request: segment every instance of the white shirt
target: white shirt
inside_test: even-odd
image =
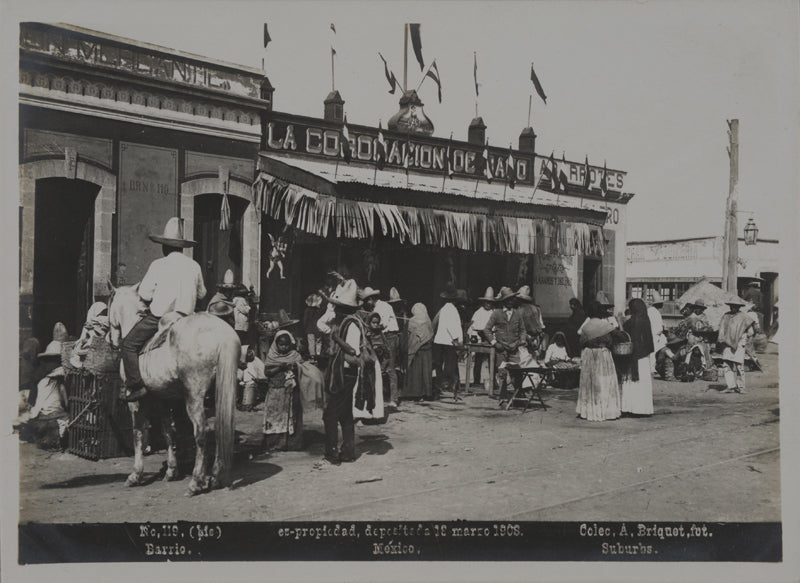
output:
[[[235,330],[247,331],[249,328],[249,315],[251,308],[246,299],[240,296],[233,297]]]
[[[393,309],[390,304],[382,300],[378,299],[375,303],[374,311],[380,315],[381,319],[381,324],[385,326],[385,332],[399,332],[399,326]]]
[[[492,310],[487,310],[480,306],[473,315],[468,331],[468,335],[478,335],[478,332],[484,330],[492,313]]]
[[[58,367],[38,382],[37,387],[37,395],[35,403],[31,410],[30,415],[33,418],[43,415],[47,415],[55,413],[65,413],[64,405],[61,392],[62,385],[62,381],[61,377],[65,374],[63,367]]]
[[[351,323],[348,327],[344,340],[346,344],[353,348],[356,356],[360,355],[361,331],[359,326],[355,323]],[[353,366],[344,359],[344,366],[347,368]]]
[[[601,319],[606,321],[612,325],[614,329],[619,329],[619,323],[614,316],[609,316]],[[577,332],[580,336],[585,325],[591,318],[587,317],[583,324],[580,327]]]
[[[150,311],[154,316],[159,317],[170,311],[177,311],[187,315],[192,314],[195,310],[197,300],[203,298],[206,294],[200,265],[189,257],[178,251],[174,251],[167,255],[152,262],[139,287],[139,296],[146,301],[150,301]]]
[[[552,360],[567,360],[569,359],[566,347],[559,347],[556,343],[553,343],[547,348],[545,356],[544,361],[546,364]]]
[[[661,314],[658,309],[653,306],[647,307],[647,315],[650,321],[651,328],[653,336],[654,337],[662,333],[663,333],[663,320]]]
[[[463,331],[459,313],[454,304],[448,302],[442,308],[439,314],[438,325],[434,339],[435,344],[454,346],[454,341],[463,342]]]

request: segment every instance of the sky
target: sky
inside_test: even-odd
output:
[[[2,6],[19,19],[73,24],[239,64],[264,68],[275,89],[274,109],[321,118],[324,98],[331,89],[330,45],[336,47],[335,79],[350,123],[376,126],[397,112],[399,92],[390,96],[378,52],[383,53],[401,84],[403,76],[403,22],[420,22],[425,65],[436,59],[443,87],[443,104],[438,103],[435,84],[428,78],[418,91],[438,136],[466,140],[467,126],[475,114],[476,100],[473,78],[473,52],[477,57],[480,94],[477,104],[491,145],[517,145],[519,133],[527,124],[529,96],[533,96],[531,124],[537,135],[537,154],[565,153],[567,159],[627,171],[625,191],[636,193],[628,208],[628,241],[639,241],[721,235],[729,180],[727,119],[739,119],[739,209],[739,234],[752,215],[763,238],[780,238],[796,217],[798,141],[798,3],[779,1],[737,1],[461,2],[203,2],[172,0],[157,2],[5,2]],[[409,44],[408,88],[416,88],[423,77]],[[535,94],[529,76],[532,61],[547,96],[547,105]],[[272,42],[263,50],[263,22],[268,22]]]

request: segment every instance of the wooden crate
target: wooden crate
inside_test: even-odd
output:
[[[65,381],[68,395],[70,421],[73,422],[69,430],[69,452],[84,458],[94,460],[133,455],[132,419],[127,404],[119,399],[122,381],[117,374],[95,374],[84,370],[66,369]]]

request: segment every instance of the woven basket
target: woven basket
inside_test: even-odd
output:
[[[118,373],[119,369],[120,352],[111,348],[110,344],[101,337],[93,337],[85,354],[81,355],[79,369],[85,369],[90,372],[99,374]],[[76,365],[70,362],[76,342],[66,342],[62,344],[62,365],[71,370],[76,370]]]
[[[619,356],[630,356],[633,352],[633,344],[627,332],[621,331],[629,339],[626,341],[620,342],[613,344],[611,348],[612,354]]]

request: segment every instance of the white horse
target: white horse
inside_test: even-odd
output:
[[[164,334],[163,343],[149,350],[147,346],[139,358],[141,374],[149,394],[157,403],[167,444],[167,467],[165,479],[169,481],[179,479],[175,449],[175,432],[169,419],[169,412],[162,399],[184,398],[188,417],[192,421],[197,449],[193,474],[188,487],[187,495],[192,495],[218,487],[229,486],[233,454],[235,400],[238,365],[241,351],[239,338],[233,329],[218,317],[205,313],[197,313],[178,319]],[[138,285],[113,288],[108,303],[111,345],[116,348],[140,318],[139,313],[146,307],[138,296]],[[130,486],[141,485],[143,481],[143,430],[147,421],[138,401],[128,404],[132,414],[135,456],[133,472],[128,476],[126,484]],[[209,430],[204,408],[204,399],[211,387],[215,388],[216,415],[215,420],[216,454],[211,475],[207,472],[206,447]],[[158,341],[159,333],[153,338]]]

